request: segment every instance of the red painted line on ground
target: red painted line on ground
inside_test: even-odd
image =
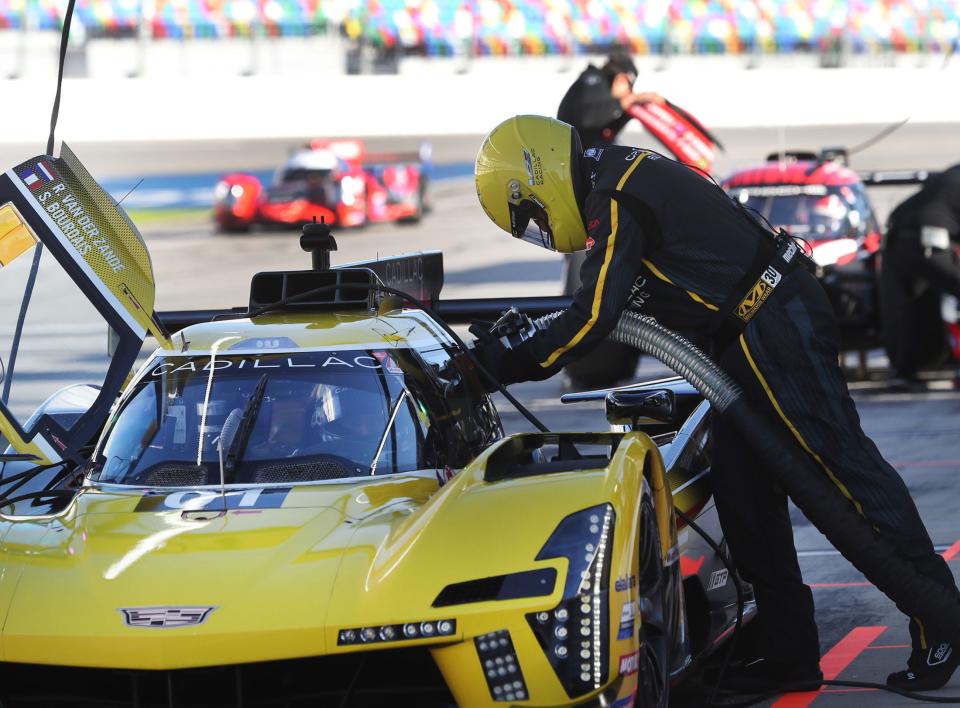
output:
[[[900,645],[872,645],[865,648],[868,650],[876,650],[899,649],[912,649],[911,645],[907,644],[902,644]]]
[[[954,560],[960,553],[960,539],[954,543],[946,550],[942,554],[943,558],[948,561]]]
[[[856,587],[871,586],[871,583],[864,581],[860,581],[856,582],[836,583],[813,583],[808,586],[812,588],[835,588]]]
[[[888,628],[884,626],[874,626],[870,627],[857,627],[852,630],[824,655],[819,662],[825,679],[836,679],[849,664],[858,656],[878,637]],[[771,708],[806,708],[821,694],[822,690],[787,694],[772,704]]]

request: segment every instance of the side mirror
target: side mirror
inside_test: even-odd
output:
[[[608,393],[605,399],[606,416],[609,423],[616,425],[630,425],[635,427],[643,423],[671,423],[675,422],[677,414],[674,392],[668,389],[655,389],[653,390],[615,390]]]

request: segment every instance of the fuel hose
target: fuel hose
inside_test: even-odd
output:
[[[960,641],[960,602],[954,592],[917,570],[910,560],[902,556],[896,546],[876,530],[839,491],[811,457],[802,449],[779,421],[763,414],[743,394],[739,386],[707,355],[685,338],[660,324],[654,318],[627,311],[623,313],[610,338],[653,356],[682,376],[710,402],[716,413],[729,421],[803,513],[867,579],[891,599],[904,614],[919,618],[930,626],[939,626],[952,641]],[[534,320],[538,328],[544,328],[559,312]]]

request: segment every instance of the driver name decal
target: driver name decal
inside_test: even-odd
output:
[[[109,244],[92,218],[88,215],[75,195],[69,191],[64,183],[60,182],[52,185],[50,189],[39,194],[37,198],[51,219],[60,229],[69,241],[83,257],[93,251],[99,252],[107,266],[114,272],[121,272],[125,267],[120,258]]]

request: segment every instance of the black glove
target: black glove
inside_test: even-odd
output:
[[[489,332],[489,327],[482,323],[473,323],[468,330],[476,336],[473,353],[483,367],[500,383],[504,385],[525,381],[546,379],[552,372],[542,368],[534,358],[527,340],[514,347],[507,347],[502,340]],[[496,385],[485,376],[481,376],[489,393],[497,389]]]

